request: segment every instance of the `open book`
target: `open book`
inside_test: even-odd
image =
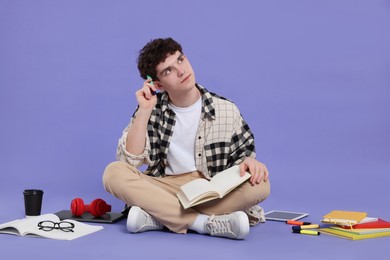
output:
[[[50,231],[46,231],[42,230],[38,227],[38,223],[42,221],[52,221],[57,223],[61,220],[54,214],[45,214],[39,216],[26,218],[12,221],[2,224],[0,224],[0,233],[10,234],[22,236],[29,236],[42,237],[51,239],[68,240],[72,240],[95,232],[104,228],[102,226],[98,226],[85,224],[74,220],[65,220],[74,224],[73,232],[65,232],[58,229],[54,229]]]
[[[177,195],[182,205],[186,209],[199,204],[212,200],[223,197],[241,184],[251,177],[250,173],[246,172],[244,176],[240,177],[240,170],[238,165],[232,167],[217,174],[209,181],[205,179],[197,179],[185,184],[181,186],[181,190]]]

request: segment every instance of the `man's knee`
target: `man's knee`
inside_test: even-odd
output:
[[[270,194],[270,183],[268,179],[267,181],[263,181],[259,184],[251,185],[248,181],[244,187],[243,185],[244,188],[242,196],[242,200],[247,202],[250,204],[254,205],[259,203],[265,200]]]
[[[111,186],[112,183],[115,183],[122,177],[124,172],[128,171],[126,163],[119,161],[115,161],[111,163],[105,168],[102,179],[104,187],[107,189],[107,187]]]

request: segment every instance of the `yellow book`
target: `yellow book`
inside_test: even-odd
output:
[[[322,222],[335,224],[349,226],[357,224],[361,221],[366,217],[367,217],[367,213],[365,212],[346,211],[342,210],[334,210],[324,216],[323,217]]]
[[[318,230],[322,233],[324,233],[329,235],[333,235],[342,238],[353,240],[359,240],[373,238],[381,237],[390,236],[390,232],[368,233],[370,234],[359,234],[350,232],[350,230],[343,230],[332,228],[322,228]]]
[[[390,232],[390,228],[370,228],[352,229],[348,229],[342,228],[338,226],[332,226],[330,228],[347,232],[355,234],[369,234],[385,232]]]

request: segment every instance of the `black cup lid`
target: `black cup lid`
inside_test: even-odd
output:
[[[23,194],[26,195],[38,195],[43,194],[43,191],[38,189],[26,189],[28,190],[24,190]]]

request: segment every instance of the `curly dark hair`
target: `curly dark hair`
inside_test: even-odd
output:
[[[137,61],[138,65],[138,69],[142,78],[146,79],[148,74],[154,79],[158,79],[157,74],[156,67],[160,62],[164,62],[168,55],[173,54],[177,51],[182,52],[182,46],[177,42],[171,38],[159,38],[150,41],[143,47],[139,54]]]

